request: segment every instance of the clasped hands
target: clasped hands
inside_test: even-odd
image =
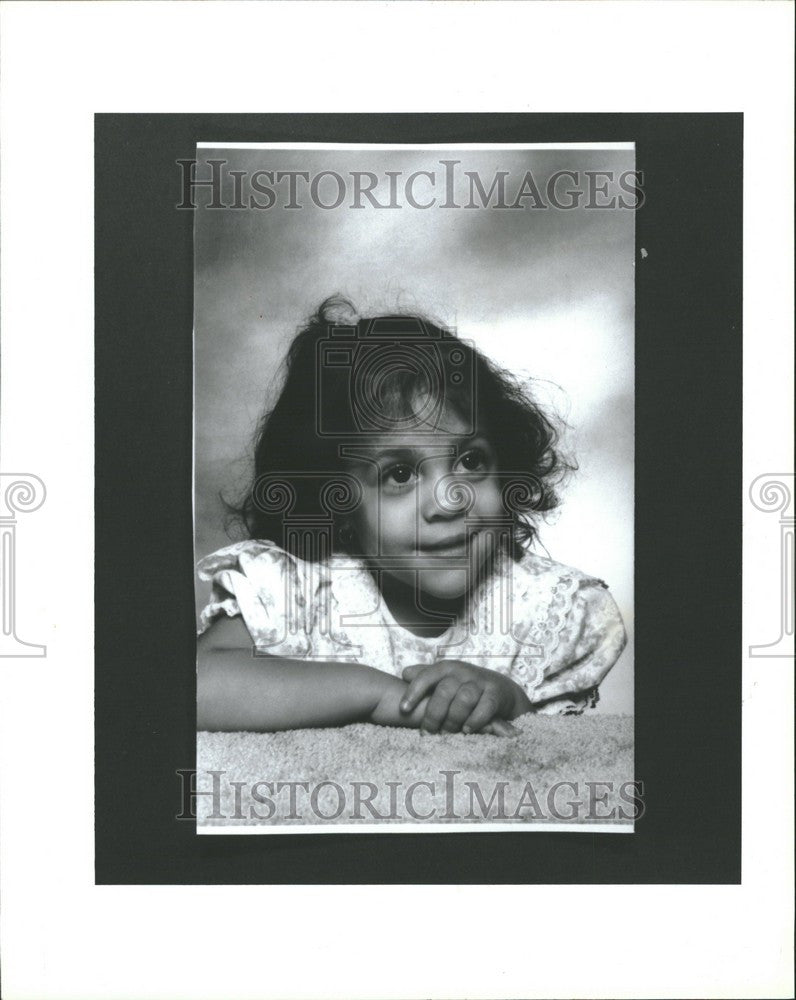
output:
[[[495,671],[456,660],[441,660],[429,665],[414,664],[403,669],[402,676],[409,686],[400,703],[400,712],[409,717],[423,700],[427,699],[419,728],[422,733],[489,733],[500,736],[516,735],[517,730],[509,721],[530,710],[531,704],[523,689],[508,677]]]

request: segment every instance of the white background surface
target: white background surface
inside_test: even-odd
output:
[[[792,4],[704,3],[256,5],[252,4],[5,4],[2,9],[2,468],[37,473],[48,486],[48,501],[19,530],[17,626],[21,637],[48,645],[47,660],[0,660],[0,707],[3,996],[18,998],[185,998],[437,996],[642,997],[786,997],[791,995],[792,660],[745,659],[743,886],[227,887],[94,887],[93,882],[92,502],[93,482],[92,148],[94,112],[164,111],[745,111],[745,481],[791,467],[792,191]],[[745,501],[744,646],[771,641],[778,629],[778,521]],[[350,53],[357,73],[308,70],[327,65],[331,52],[342,61]],[[388,61],[389,52],[413,53],[408,60]]]

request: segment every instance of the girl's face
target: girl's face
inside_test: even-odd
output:
[[[434,435],[387,434],[356,449],[360,457],[349,466],[362,485],[363,497],[354,522],[358,550],[373,566],[410,587],[438,599],[453,600],[466,593],[495,551],[496,537],[484,522],[505,519],[494,451],[486,435],[466,433],[466,424],[453,410],[446,410]]]

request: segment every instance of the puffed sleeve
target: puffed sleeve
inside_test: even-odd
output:
[[[578,714],[597,703],[599,684],[618,659],[626,645],[626,633],[620,612],[605,584],[592,578],[582,578],[573,597],[570,607],[559,632],[557,645],[544,667],[542,679],[530,696],[535,711],[544,714]]]
[[[197,568],[200,579],[211,582],[210,601],[201,612],[198,633],[202,635],[220,615],[241,616],[258,651],[267,654],[298,658],[306,657],[311,647],[310,635],[312,623],[308,619],[308,600],[306,575],[297,560],[271,542],[248,539],[219,550],[199,561]]]

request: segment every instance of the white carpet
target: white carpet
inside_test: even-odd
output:
[[[625,784],[633,781],[633,717],[594,713],[581,716],[524,716],[514,722],[520,733],[515,738],[453,734],[420,736],[419,731],[360,724],[337,728],[298,730],[273,734],[199,732],[196,788],[214,794],[198,796],[196,809],[199,826],[231,826],[362,825],[465,823],[605,824],[629,826],[633,819],[635,790]]]

